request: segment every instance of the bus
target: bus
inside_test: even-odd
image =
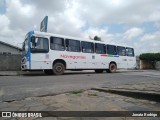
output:
[[[136,66],[136,60],[133,47],[120,45],[111,44],[104,42],[100,41],[90,40],[73,37],[43,32],[35,31],[30,31],[25,37],[25,39],[23,43],[23,55],[21,63],[21,69],[24,71],[43,70],[46,74],[50,75],[52,74],[56,75],[60,75],[64,74],[65,70],[95,70],[96,73],[101,73],[105,71],[111,73],[115,73],[117,69],[126,68],[124,69],[131,68],[135,68]]]

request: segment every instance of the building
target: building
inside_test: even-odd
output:
[[[7,43],[0,41],[0,54],[21,54],[22,53],[22,49],[20,48]]]

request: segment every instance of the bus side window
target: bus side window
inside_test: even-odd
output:
[[[94,44],[91,42],[87,42],[83,41],[81,42],[82,52],[85,53],[93,53],[94,51]]]
[[[117,47],[113,45],[107,45],[107,54],[116,55],[117,55]]]
[[[126,48],[121,46],[117,46],[117,51],[118,55],[122,56],[126,56]]]
[[[64,51],[64,47],[65,49],[64,44],[64,39],[62,38],[54,37],[50,37],[50,48],[53,50],[57,50]]]
[[[81,51],[80,46],[80,41],[76,40],[68,39],[66,39],[66,49],[67,51],[76,52],[80,52]]]
[[[98,54],[106,54],[106,45],[105,44],[95,43],[95,52]]]
[[[132,56],[133,58],[134,54],[134,49],[132,48],[128,48],[127,46],[126,51],[127,56]]]

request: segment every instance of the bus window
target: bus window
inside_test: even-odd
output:
[[[31,39],[30,48],[31,48],[31,52],[34,53],[48,53],[49,49],[48,39],[46,38],[38,37],[34,37],[34,35]]]
[[[95,43],[95,52],[98,54],[106,54],[106,48],[105,44],[103,44]]]
[[[116,46],[112,45],[107,45],[107,54],[117,55],[117,51]]]
[[[126,56],[126,48],[121,46],[117,46],[117,51],[118,55],[122,56]]]
[[[66,49],[67,51],[76,52],[80,52],[81,51],[80,48],[80,41],[68,39],[66,39]]]
[[[64,44],[64,39],[62,38],[54,37],[50,37],[50,48],[53,50],[57,50],[64,51],[65,50],[64,47],[65,49]]]
[[[127,46],[126,51],[127,56],[134,56],[134,49],[132,48],[128,48]]]
[[[93,53],[94,51],[94,44],[91,42],[87,42],[83,41],[81,42],[82,52],[87,53]]]

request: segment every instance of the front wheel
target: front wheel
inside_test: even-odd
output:
[[[115,73],[117,69],[117,67],[115,63],[110,63],[109,68],[108,72],[109,71],[111,73]]]
[[[64,74],[65,68],[64,64],[59,62],[57,64],[56,62],[53,66],[53,73],[56,75],[60,75]]]

